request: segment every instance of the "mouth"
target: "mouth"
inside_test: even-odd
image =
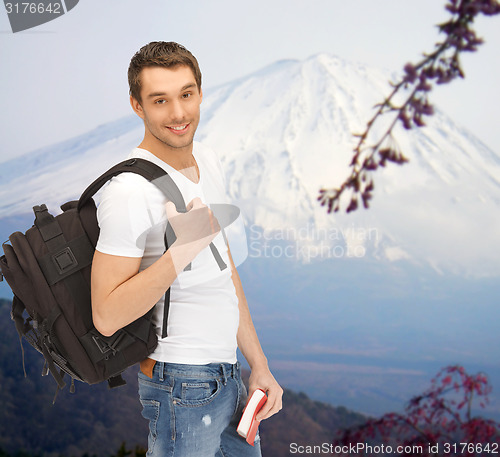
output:
[[[168,129],[175,134],[179,135],[182,134],[186,133],[190,125],[190,123],[185,124],[173,126],[167,126],[167,130]]]

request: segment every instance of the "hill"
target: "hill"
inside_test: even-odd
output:
[[[77,382],[75,394],[70,394],[67,388],[59,392],[54,405],[52,401],[56,390],[56,385],[51,376],[41,377],[43,358],[25,342],[24,346],[26,370],[28,376],[24,378],[17,334],[9,316],[10,304],[8,300],[0,299],[0,350],[2,354],[0,365],[0,407],[2,411],[0,426],[0,449],[11,455],[22,451],[33,455],[77,457],[85,454],[103,457],[115,454],[123,441],[128,449],[138,446],[146,447],[147,425],[140,413],[141,409],[137,394],[136,372],[138,368],[133,367],[126,372],[127,385],[110,391],[105,385],[88,386]],[[330,442],[336,430],[362,421],[364,416],[347,410],[342,407],[336,407],[309,399],[304,393],[298,393],[285,389],[283,410],[277,415],[262,423],[261,428],[263,455],[277,457],[289,455],[289,447],[292,442],[308,445]]]

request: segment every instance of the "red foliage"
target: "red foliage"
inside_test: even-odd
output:
[[[487,378],[484,374],[469,375],[462,366],[451,366],[443,369],[431,380],[431,385],[427,391],[411,399],[402,414],[391,412],[377,419],[370,419],[360,426],[341,431],[333,443],[333,447],[352,445],[344,455],[371,455],[374,451],[368,447],[383,446],[386,451],[390,449],[397,454],[428,456],[475,456],[500,453],[498,445],[500,438],[500,422],[473,415],[472,409],[473,401],[479,401],[480,407],[484,407],[488,400],[488,394],[492,391]],[[398,452],[398,446],[406,449],[410,452]],[[352,453],[353,448],[361,452]]]

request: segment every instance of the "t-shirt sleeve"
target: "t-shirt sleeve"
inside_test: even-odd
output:
[[[147,236],[153,224],[142,183],[137,180],[138,176],[126,173],[113,178],[103,190],[101,199],[97,211],[97,216],[100,232],[96,248],[100,252],[113,255],[131,257],[143,257]]]

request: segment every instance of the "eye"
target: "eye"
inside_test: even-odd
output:
[[[158,100],[157,101],[156,99],[155,104],[162,104],[166,103],[166,100],[162,99]]]
[[[190,93],[184,93],[182,96],[182,98],[187,99],[190,97],[191,97],[192,94]]]

